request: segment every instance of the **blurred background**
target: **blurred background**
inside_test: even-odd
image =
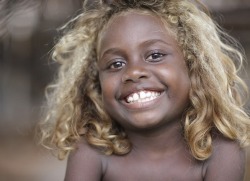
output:
[[[77,14],[80,10],[82,6],[83,0],[0,0],[0,181],[58,181],[63,180],[66,165],[66,161],[60,161],[44,150],[35,146],[33,140],[34,132],[34,128],[39,119],[41,106],[44,100],[44,88],[53,78],[57,65],[51,61],[51,50],[59,34],[57,29]],[[245,50],[249,61],[244,63],[244,71],[240,74],[250,88],[250,0],[203,0],[209,8],[213,16],[225,30],[242,44]],[[250,148],[248,148],[248,152],[247,171],[245,181],[250,181]],[[249,100],[246,108],[250,111]],[[90,4],[94,1],[89,1]]]

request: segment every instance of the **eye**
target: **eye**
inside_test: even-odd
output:
[[[115,61],[110,64],[109,63],[108,69],[120,69],[125,66],[125,62],[117,60],[118,61]]]
[[[146,58],[146,61],[153,62],[158,62],[162,60],[162,58],[167,54],[159,52],[157,51],[158,52],[153,52],[149,54]]]

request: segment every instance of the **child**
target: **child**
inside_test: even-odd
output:
[[[65,180],[108,181],[186,180],[227,181],[243,180],[245,164],[245,155],[243,147],[250,143],[250,119],[242,107],[240,90],[246,86],[238,76],[236,66],[240,66],[243,59],[242,54],[237,49],[230,45],[231,40],[211,19],[202,5],[199,1],[179,0],[119,0],[108,3],[100,3],[81,14],[69,23],[70,28],[55,47],[53,58],[61,64],[57,80],[48,88],[48,99],[49,105],[45,122],[40,125],[41,141],[49,143],[48,147],[56,150],[60,159],[64,158],[70,151]]]

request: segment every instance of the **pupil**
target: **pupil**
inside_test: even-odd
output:
[[[160,56],[156,53],[154,54],[152,54],[152,58],[155,59],[159,57]]]
[[[115,68],[121,67],[122,63],[121,65],[121,62],[116,62],[114,65]]]

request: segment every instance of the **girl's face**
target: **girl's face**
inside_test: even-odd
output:
[[[98,63],[100,84],[101,84],[103,102],[106,110],[111,117],[126,129],[135,130],[139,130],[156,128],[172,121],[177,121],[181,119],[183,112],[187,106],[189,101],[190,80],[188,75],[188,71],[182,53],[175,40],[166,29],[161,21],[157,17],[133,12],[129,12],[124,15],[120,15],[114,18],[107,28],[102,34],[99,41]]]

